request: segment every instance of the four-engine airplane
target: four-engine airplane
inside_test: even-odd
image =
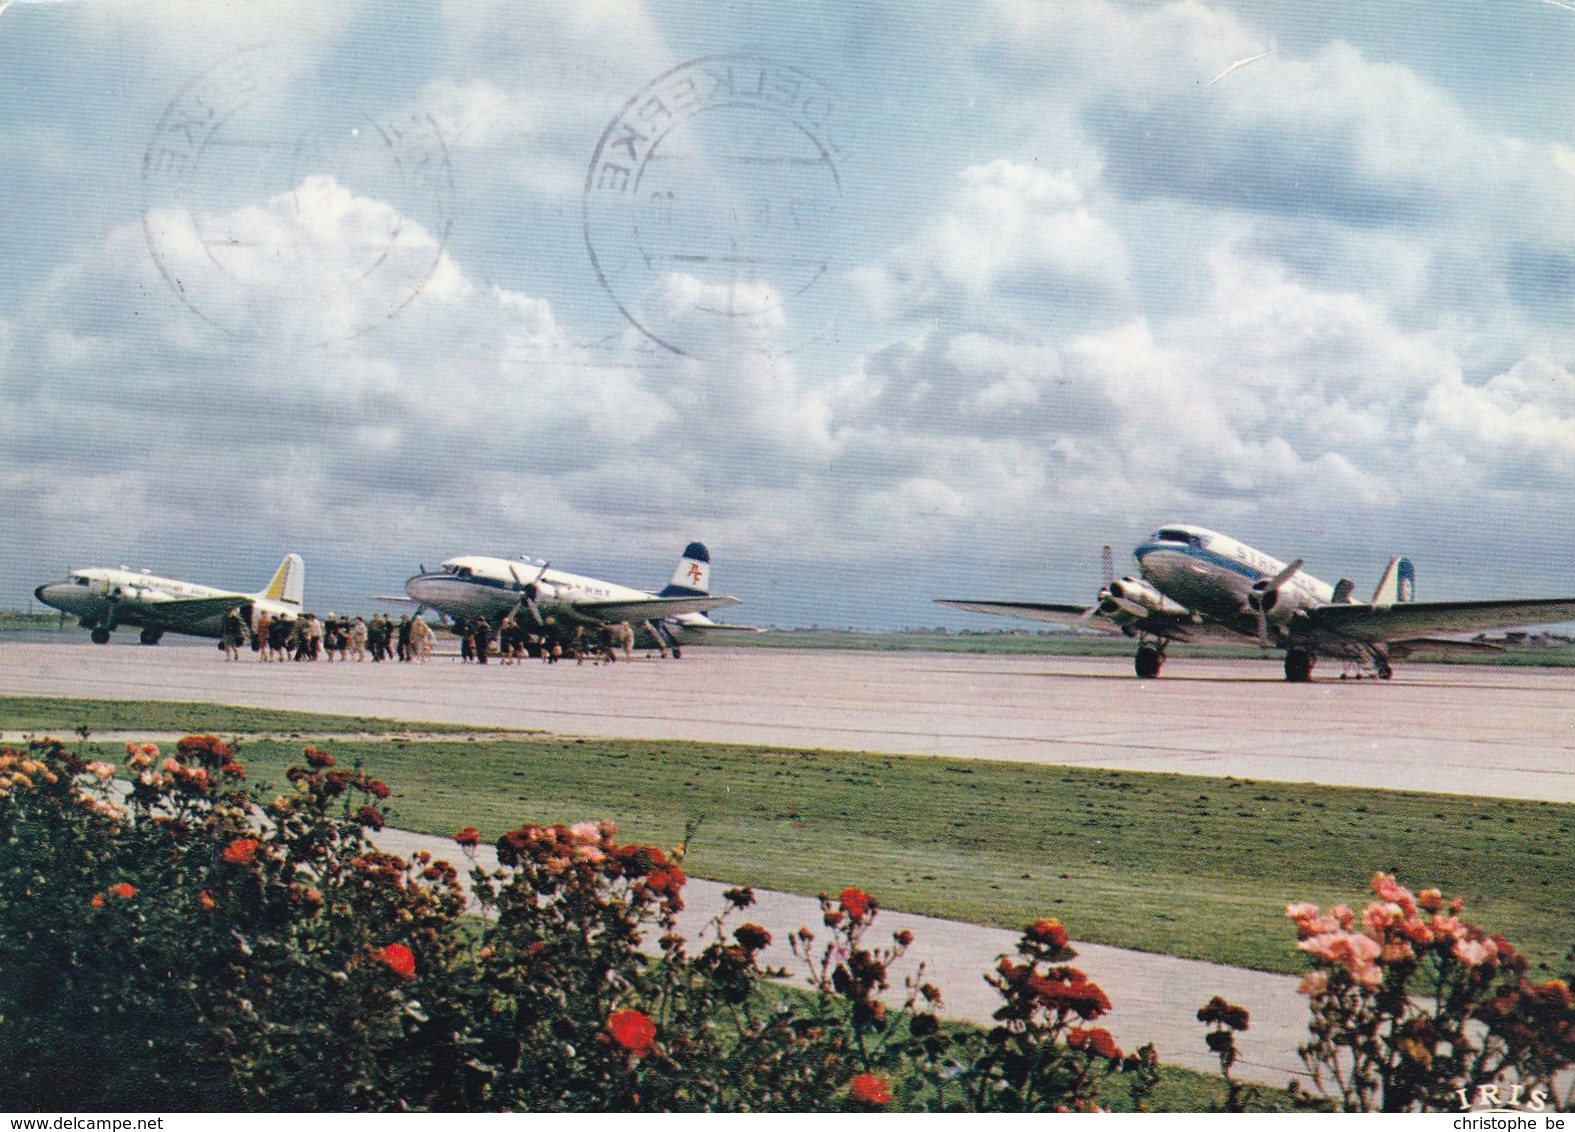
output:
[[[38,586],[34,592],[39,601],[78,618],[81,627],[90,629],[93,642],[107,644],[114,629],[123,624],[141,626],[140,643],[154,646],[166,631],[206,637],[221,637],[223,620],[231,610],[239,610],[249,624],[257,611],[265,610],[273,616],[294,619],[300,615],[304,591],[304,563],[297,553],[285,557],[269,584],[258,593],[243,593],[152,575],[146,571],[132,571],[124,567],[72,570],[64,581]]]
[[[677,657],[682,647],[724,632],[753,632],[752,628],[721,625],[707,619],[705,612],[738,603],[738,598],[710,594],[710,557],[706,545],[694,541],[685,548],[669,584],[657,594],[553,569],[548,564],[483,556],[465,556],[448,559],[436,570],[422,572],[406,581],[406,591],[412,602],[463,622],[482,616],[494,627],[509,614],[526,616],[540,628],[552,621],[561,626],[599,627],[627,622],[646,631],[664,653],[670,648]]]
[[[1141,577],[1114,578],[1106,546],[1106,580],[1092,606],[1036,602],[936,599],[940,605],[966,611],[1007,616],[1121,633],[1138,641],[1135,670],[1140,678],[1157,677],[1170,643],[1250,639],[1285,651],[1284,670],[1287,681],[1307,682],[1319,656],[1339,658],[1388,680],[1393,663],[1418,650],[1453,652],[1493,650],[1496,646],[1474,641],[1429,638],[1428,633],[1460,633],[1575,620],[1575,598],[1416,602],[1414,568],[1408,558],[1392,558],[1370,602],[1353,599],[1354,583],[1344,579],[1332,587],[1302,571],[1302,558],[1287,564],[1219,533],[1195,526],[1163,526],[1134,550]]]

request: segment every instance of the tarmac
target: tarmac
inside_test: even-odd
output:
[[[66,642],[0,642],[0,690],[13,694],[211,702],[611,738],[675,739],[1018,761],[1575,803],[1575,670],[1480,666],[1402,665],[1392,682],[1323,678],[1302,686],[1284,683],[1278,661],[1171,660],[1157,681],[1134,678],[1130,659],[891,652],[840,652],[755,648],[690,648],[681,660],[639,659],[606,667],[572,663],[474,666],[443,655],[424,665],[224,662],[211,643],[91,646],[83,637]]]
[[[475,667],[443,654],[424,665],[225,662],[210,643],[96,646],[75,640],[0,641],[0,688],[5,694],[221,703],[405,720],[472,725],[479,730],[522,729],[592,737],[695,740],[1003,760],[1575,802],[1575,670],[1409,665],[1388,682],[1320,679],[1309,685],[1285,684],[1278,661],[1172,660],[1159,680],[1134,679],[1129,659],[1106,658],[694,648],[679,661],[641,658],[607,667],[571,664]],[[1153,1040],[1164,1062],[1213,1072],[1195,1010],[1216,993],[1251,1010],[1252,1028],[1241,1036],[1240,1076],[1279,1086],[1303,1071],[1295,1047],[1306,1038],[1307,1009],[1294,978],[1078,942],[1078,965],[1105,988],[1115,1006],[1105,1024],[1127,1050]],[[946,1016],[987,1023],[998,999],[982,978],[1017,942],[1014,932],[882,911],[878,931],[912,930],[927,979],[942,987]],[[767,927],[777,942],[766,961],[794,969],[785,941],[801,926],[819,927],[821,910],[814,899],[758,891],[759,904],[742,917]],[[722,907],[721,884],[691,880],[685,932],[691,940]],[[422,846],[453,861],[460,856],[452,842],[389,830],[384,843],[401,853]]]

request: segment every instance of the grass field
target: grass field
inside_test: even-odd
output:
[[[16,631],[29,632],[63,632],[69,629],[80,632],[74,620],[69,618],[63,620],[58,613],[36,613],[11,610],[0,610],[0,632]]]
[[[476,729],[453,724],[398,721],[369,717],[310,713],[211,704],[150,701],[88,701],[51,697],[0,697],[0,729],[66,736],[86,727],[92,732],[192,733],[219,732],[229,735],[250,735],[459,734],[472,733]]]
[[[1466,899],[1470,915],[1525,947],[1542,977],[1562,972],[1575,930],[1569,916],[1575,861],[1567,850],[1575,830],[1575,807],[1543,803],[933,758],[845,754],[706,744],[524,738],[517,740],[409,740],[396,737],[404,724],[383,724],[395,738],[331,743],[341,762],[361,761],[393,786],[398,824],[443,836],[472,823],[490,839],[520,823],[612,818],[630,838],[672,844],[690,820],[702,821],[688,864],[696,875],[811,895],[858,883],[894,909],[1015,928],[1044,913],[1058,916],[1081,939],[1276,971],[1302,970],[1283,908],[1292,900],[1363,902],[1373,871],[1390,871],[1415,888],[1434,884]],[[0,728],[70,731],[84,722],[94,730],[208,730],[245,737],[250,713],[209,705],[200,716],[190,706],[0,699]],[[259,781],[282,785],[284,768],[299,758],[300,742],[245,739],[242,759]],[[265,713],[270,736],[374,731],[376,720],[335,727],[338,717]]]

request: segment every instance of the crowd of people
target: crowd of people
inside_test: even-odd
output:
[[[220,645],[229,660],[240,660],[247,646],[262,662],[307,661],[390,661],[424,663],[435,653],[436,635],[431,625],[419,616],[403,615],[396,622],[385,612],[366,619],[360,616],[340,617],[331,613],[324,620],[309,612],[293,618],[261,612],[249,623],[240,610],[231,610],[223,622]],[[627,623],[592,628],[560,625],[551,618],[535,626],[509,613],[495,629],[484,617],[453,623],[450,630],[460,639],[460,659],[467,663],[487,664],[494,656],[503,665],[520,664],[528,658],[553,663],[563,660],[613,662],[621,650],[625,659],[631,659],[635,635]]]

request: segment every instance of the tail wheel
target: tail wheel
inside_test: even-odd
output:
[[[1304,649],[1294,648],[1287,651],[1284,661],[1285,679],[1290,682],[1310,682],[1314,660],[1313,654]]]
[[[1150,679],[1157,677],[1164,661],[1163,655],[1158,649],[1148,646],[1143,646],[1137,652],[1134,665],[1136,674],[1139,678]]]

